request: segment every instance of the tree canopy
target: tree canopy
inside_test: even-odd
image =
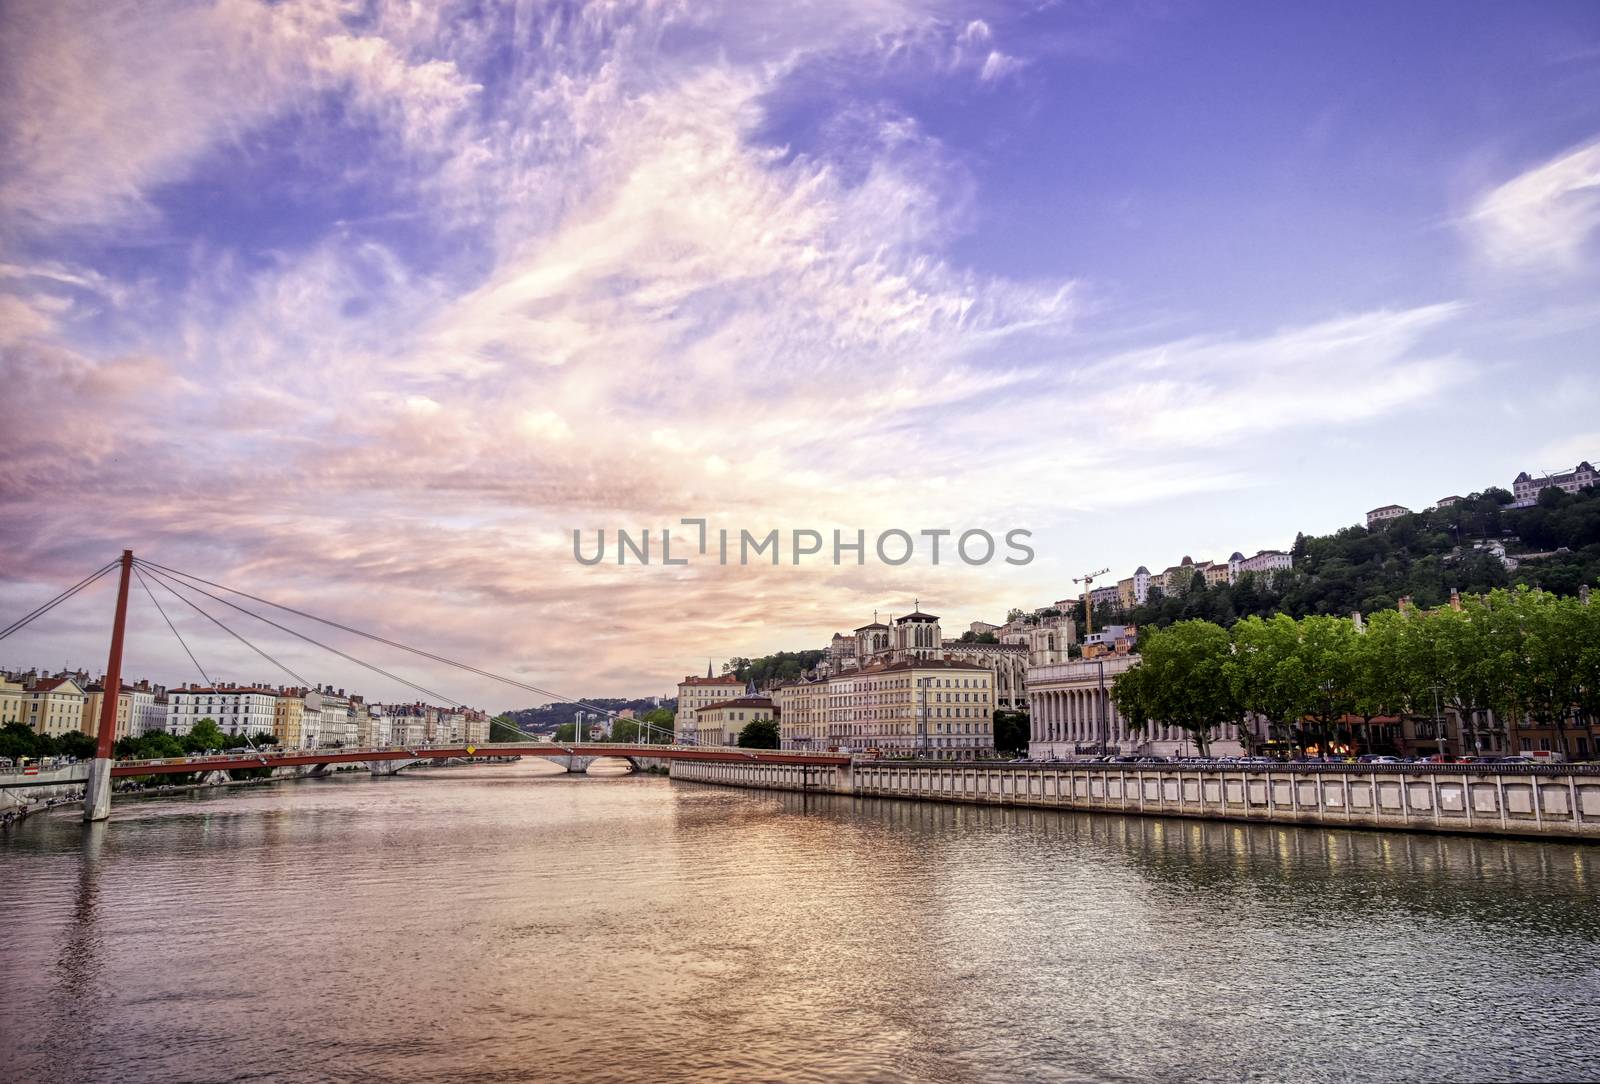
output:
[[[770,718],[757,718],[746,724],[740,732],[737,741],[738,747],[764,749],[778,749],[780,744],[780,734],[777,722]]]
[[[1248,617],[1230,629],[1202,620],[1183,621],[1143,636],[1139,663],[1118,677],[1111,693],[1119,709],[1137,730],[1159,722],[1184,728],[1202,748],[1217,727],[1252,714],[1263,718],[1304,746],[1330,746],[1343,719],[1381,716],[1425,720],[1437,710],[1454,709],[1476,734],[1491,712],[1501,720],[1527,718],[1562,731],[1571,724],[1589,725],[1600,719],[1600,605],[1520,586],[1462,599],[1459,607],[1381,611],[1359,631],[1352,619],[1327,615]]]
[[[1125,613],[1107,608],[1096,609],[1096,625],[1115,618],[1147,628],[1162,627],[1184,620],[1200,619],[1226,626],[1252,616],[1325,614],[1346,617],[1357,610],[1365,614],[1391,609],[1405,596],[1424,609],[1445,605],[1455,587],[1465,596],[1518,585],[1540,588],[1561,596],[1575,595],[1583,584],[1600,584],[1600,493],[1592,488],[1571,495],[1556,489],[1545,489],[1534,507],[1510,510],[1511,494],[1492,487],[1449,506],[1402,516],[1375,527],[1352,526],[1325,536],[1297,535],[1292,551],[1296,567],[1270,575],[1245,573],[1235,583],[1206,586],[1198,580],[1186,590],[1158,596],[1153,589],[1147,602]],[[1516,566],[1510,569],[1497,553],[1501,549]]]

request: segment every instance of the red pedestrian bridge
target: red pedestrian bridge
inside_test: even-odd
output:
[[[565,763],[569,770],[583,771],[575,764],[608,757],[625,759],[634,763],[646,759],[775,764],[798,766],[831,766],[850,762],[850,755],[841,753],[800,752],[709,746],[650,744],[521,742],[478,745],[459,744],[358,749],[295,750],[282,752],[236,753],[142,761],[115,761],[111,774],[115,778],[246,769],[370,763],[376,772],[383,765],[394,761],[396,770],[404,764],[462,758],[537,756]]]

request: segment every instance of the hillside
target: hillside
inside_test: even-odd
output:
[[[543,732],[552,731],[561,724],[572,722],[576,711],[583,710],[578,703],[563,702],[503,712],[502,717],[508,719],[525,732]],[[602,697],[587,699],[586,704],[616,712],[631,708],[641,715],[657,706],[651,699],[625,699]]]
[[[1326,536],[1298,536],[1292,549],[1296,568],[1269,581],[1248,574],[1235,584],[1205,587],[1201,577],[1189,591],[1165,598],[1153,592],[1151,601],[1124,615],[1102,607],[1095,623],[1123,620],[1142,626],[1164,626],[1183,619],[1200,618],[1227,625],[1247,616],[1285,612],[1296,618],[1312,614],[1344,614],[1391,609],[1406,595],[1421,607],[1446,604],[1452,587],[1467,595],[1518,584],[1540,587],[1560,595],[1574,595],[1582,584],[1600,584],[1600,493],[1591,487],[1575,495],[1547,489],[1534,507],[1510,509],[1511,493],[1493,487],[1450,506],[1403,516],[1371,529],[1355,525]]]

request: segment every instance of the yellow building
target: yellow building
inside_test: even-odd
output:
[[[961,661],[916,658],[849,671],[814,683],[786,685],[778,690],[783,748],[814,748],[877,752],[894,757],[923,753],[934,759],[968,759],[994,752],[993,717],[996,706],[995,675],[987,666]]]
[[[24,707],[25,690],[23,684],[0,677],[0,726],[24,721]]]
[[[275,703],[273,732],[277,745],[287,749],[299,749],[302,745],[306,689],[281,689]]]
[[[712,677],[709,670],[705,679],[689,676],[678,684],[678,700],[675,726],[678,734],[684,741],[692,743],[696,739],[699,711],[709,705],[740,697],[745,693],[745,682],[731,674],[720,677]]]
[[[829,690],[829,682],[825,680],[807,682],[799,681],[785,683],[777,688],[774,696],[780,727],[780,748],[787,750],[821,749],[826,747],[825,708]]]
[[[92,683],[86,687],[79,729],[93,738],[98,735],[104,696],[104,684]],[[131,687],[123,685],[118,696],[114,734],[114,741],[134,734],[135,706],[135,691]]]
[[[771,698],[757,696],[736,698],[717,702],[697,710],[697,733],[699,744],[731,746],[736,745],[741,732],[749,723],[761,719],[774,719],[776,706]]]
[[[84,690],[71,678],[44,678],[36,681],[24,690],[23,710],[24,714],[22,720],[38,733],[53,736],[58,736],[81,728],[85,698]]]

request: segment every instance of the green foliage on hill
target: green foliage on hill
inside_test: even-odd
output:
[[[1372,529],[1354,525],[1326,536],[1297,536],[1293,550],[1295,569],[1271,577],[1247,574],[1236,583],[1207,587],[1199,573],[1190,589],[1168,596],[1152,591],[1150,602],[1118,617],[1143,627],[1164,627],[1183,620],[1201,619],[1227,626],[1251,616],[1370,613],[1394,608],[1401,597],[1410,596],[1416,605],[1429,609],[1447,603],[1452,586],[1467,596],[1520,585],[1540,588],[1562,596],[1574,596],[1582,584],[1600,585],[1600,493],[1591,488],[1574,495],[1547,489],[1532,508],[1510,509],[1511,494],[1493,487],[1448,507],[1403,516]],[[1509,570],[1489,546],[1499,544],[1518,567]],[[1097,624],[1111,614],[1097,614]]]
[[[758,687],[764,688],[777,682],[797,679],[802,673],[815,667],[827,653],[823,650],[817,649],[794,652],[781,651],[774,654],[753,659],[743,658],[731,658],[723,667],[724,674],[732,674],[745,681],[754,680]]]
[[[630,708],[642,715],[653,709],[653,701],[641,698],[636,699],[596,697],[586,699],[582,704],[575,702],[558,702],[537,707],[506,711],[495,718],[525,732],[534,733],[550,733],[563,723],[570,724],[578,711],[591,711],[596,707],[617,713]],[[490,740],[523,740],[519,737],[508,737],[504,739],[494,738]]]

